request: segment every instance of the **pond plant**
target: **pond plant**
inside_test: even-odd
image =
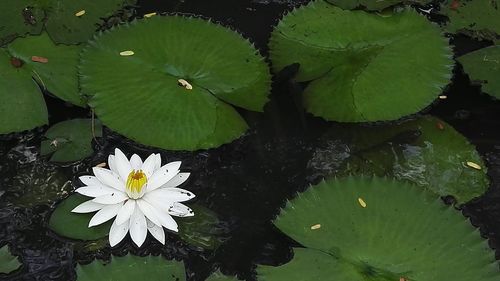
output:
[[[486,238],[500,235],[492,230],[480,232],[461,212],[494,192],[498,140],[493,140],[493,160],[484,159],[484,151],[476,149],[477,140],[467,138],[458,120],[467,119],[456,113],[453,118],[432,110],[453,97],[458,75],[487,95],[477,95],[497,109],[500,95],[500,17],[497,0],[325,0],[299,1],[294,5],[273,1],[288,8],[275,15],[268,42],[252,42],[231,26],[234,20],[218,21],[194,14],[146,12],[140,9],[144,1],[128,0],[6,0],[0,11],[0,171],[8,176],[0,182],[0,221],[7,226],[0,231],[0,276],[22,280],[42,274],[29,256],[62,247],[71,259],[48,267],[70,269],[70,280],[240,280],[270,280],[416,281],[420,280],[491,281],[500,279],[500,267]],[[464,36],[476,44],[473,51],[457,52],[455,42]],[[278,146],[281,137],[292,143],[291,131],[298,131],[298,141],[286,149]],[[32,224],[42,230],[36,239],[26,233]],[[52,274],[38,280],[67,280]],[[263,237],[272,240],[246,245]],[[246,259],[247,266],[230,266]],[[276,259],[281,245],[286,254]],[[253,256],[239,259],[247,251]]]

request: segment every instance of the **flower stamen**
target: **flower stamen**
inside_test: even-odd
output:
[[[128,176],[128,178],[126,184],[127,193],[131,198],[136,199],[141,197],[143,193],[143,188],[147,182],[147,178],[145,174],[142,170],[133,170]]]

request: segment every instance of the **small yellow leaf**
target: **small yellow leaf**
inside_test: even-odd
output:
[[[447,96],[445,95],[441,95],[440,94],[439,99],[443,99],[441,100],[447,99]]]
[[[149,18],[156,15],[158,13],[155,12],[151,12],[153,13],[148,13],[144,15],[145,18]]]
[[[316,230],[320,228],[321,228],[321,224],[316,224],[314,226],[313,224],[310,228],[312,229],[310,230]]]
[[[77,11],[79,12],[75,13],[75,16],[79,17],[83,16],[86,12],[85,10],[80,10],[82,11]]]
[[[179,85],[184,87],[188,90],[192,90],[193,88],[191,84],[184,79],[178,79],[178,81]]]
[[[130,50],[128,50],[120,52],[120,55],[123,56],[130,56],[134,55],[134,52]]]
[[[481,170],[482,168],[481,166],[476,163],[468,161],[467,163],[466,161],[467,166],[468,166],[472,168],[477,170]]]
[[[366,202],[361,198],[358,198],[358,201],[360,205],[364,208],[368,207],[367,206]]]

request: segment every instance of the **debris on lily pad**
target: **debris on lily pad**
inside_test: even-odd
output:
[[[41,155],[51,155],[49,160],[56,162],[71,162],[83,159],[93,154],[93,149],[91,143],[94,138],[102,136],[102,126],[98,120],[94,120],[95,123],[93,127],[91,119],[73,119],[58,123],[49,128],[45,134],[46,140],[42,141],[41,146]]]

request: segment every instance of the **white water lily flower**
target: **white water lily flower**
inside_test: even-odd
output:
[[[180,161],[172,162],[161,167],[161,158],[159,154],[152,154],[143,162],[139,156],[135,154],[128,160],[121,150],[115,148],[115,155],[109,155],[108,162],[110,169],[96,167],[92,168],[95,176],[83,176],[79,178],[86,186],[78,188],[76,192],[94,199],[85,202],[74,208],[71,212],[82,213],[97,212],[89,222],[89,227],[99,225],[116,217],[110,229],[109,240],[112,247],[118,244],[129,232],[134,243],[140,247],[145,240],[148,232],[161,243],[165,244],[165,235],[163,227],[176,232],[178,231],[178,226],[172,216],[185,217],[194,215],[193,211],[188,207],[180,203],[194,198],[194,193],[176,187],[187,180],[189,173],[179,173]]]

